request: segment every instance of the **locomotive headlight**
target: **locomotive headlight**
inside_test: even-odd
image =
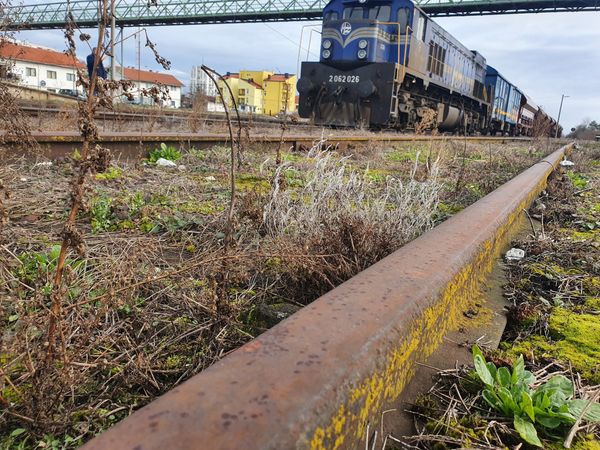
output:
[[[331,54],[330,50],[323,50],[322,55],[323,58],[326,59],[330,57],[331,55]]]
[[[367,51],[363,49],[359,50],[357,55],[359,59],[365,59],[367,55]]]
[[[324,40],[322,44],[322,45],[324,49],[328,49],[331,48],[332,42],[329,40]]]
[[[366,40],[363,39],[358,42],[358,47],[361,49],[365,49],[367,47],[368,43]]]

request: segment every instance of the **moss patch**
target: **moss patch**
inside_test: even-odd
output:
[[[565,363],[571,363],[574,369],[578,371],[582,376],[593,383],[600,383],[600,367],[598,363],[600,359],[600,316],[591,314],[578,314],[562,308],[554,308],[548,322],[551,340],[539,335],[533,335],[522,341],[516,343],[507,350],[508,355],[515,357],[523,353],[526,357],[533,353],[538,357],[553,358]]]

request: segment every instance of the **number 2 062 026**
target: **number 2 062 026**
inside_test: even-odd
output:
[[[359,83],[360,81],[360,76],[356,75],[329,75],[329,82],[351,83]]]

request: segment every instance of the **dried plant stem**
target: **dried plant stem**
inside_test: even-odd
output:
[[[61,317],[61,306],[63,294],[62,287],[62,280],[68,248],[74,243],[73,234],[75,233],[74,224],[83,200],[83,189],[88,172],[91,167],[89,162],[90,156],[90,144],[97,139],[97,130],[93,122],[96,101],[95,92],[98,76],[97,72],[102,50],[104,36],[108,19],[108,0],[101,0],[102,13],[98,28],[98,37],[93,68],[87,91],[87,100],[84,107],[80,109],[84,116],[79,118],[82,123],[80,127],[83,140],[81,156],[81,163],[73,183],[71,208],[63,230],[63,237],[53,282],[53,289],[51,297],[51,313],[49,319],[47,338],[48,345],[46,356],[46,362],[50,362],[54,358],[56,328]],[[61,331],[61,340],[64,346],[64,339]]]
[[[228,245],[230,241],[233,227],[233,218],[235,207],[235,197],[236,193],[235,180],[235,157],[236,159],[235,144],[231,121],[227,104],[224,97],[222,90],[219,86],[214,76],[215,74],[224,82],[225,86],[229,89],[228,85],[223,78],[214,70],[202,64],[201,68],[211,80],[217,89],[220,98],[225,111],[226,118],[230,139],[230,195],[231,195],[228,212],[228,223],[226,237],[226,244]],[[241,136],[241,123],[238,112],[239,129],[238,136],[238,146]],[[237,113],[237,107],[235,107],[235,99],[234,102],[234,107]],[[233,100],[233,96],[230,89],[229,91]]]

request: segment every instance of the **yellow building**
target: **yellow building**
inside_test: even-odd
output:
[[[297,79],[295,75],[287,74],[272,74],[263,81],[264,101],[264,105],[263,109],[265,114],[274,116],[280,113],[289,113],[296,111],[296,104],[295,100],[296,94],[296,83]]]
[[[288,113],[296,111],[296,76],[289,74],[277,74],[267,71],[255,71],[243,70],[238,74],[227,73],[224,77],[233,93],[236,102],[240,111],[274,116],[281,113]],[[224,92],[228,105],[232,107],[232,102],[226,88]],[[224,89],[223,82],[219,80],[219,88]]]
[[[250,78],[243,78],[241,74],[233,74],[229,73],[223,77],[226,81],[227,85],[230,87],[239,111],[258,114],[263,114],[263,90],[261,85],[256,83]],[[224,94],[228,107],[233,107],[233,102],[230,95],[223,82],[219,80],[219,87]]]

